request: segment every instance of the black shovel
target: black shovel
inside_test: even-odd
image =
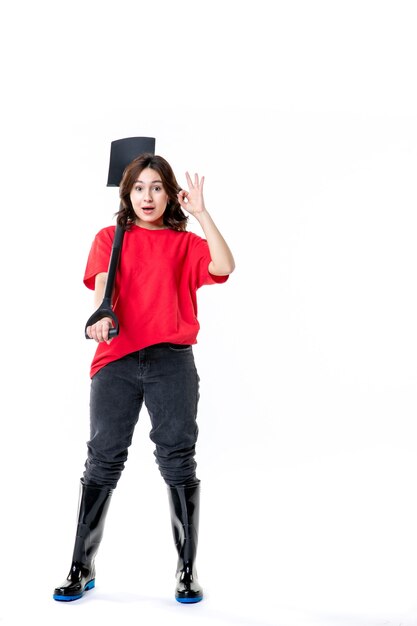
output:
[[[122,245],[124,236],[124,231],[122,227],[117,224],[115,232],[107,276],[103,300],[98,309],[91,315],[86,324],[85,329],[85,336],[88,340],[90,338],[87,333],[87,328],[101,319],[105,317],[110,317],[114,323],[114,327],[110,329],[108,335],[109,339],[115,337],[119,334],[119,321],[112,308],[112,297],[116,274]]]
[[[147,153],[155,154],[155,139],[148,137],[132,137],[111,141],[111,152],[107,186],[119,186],[125,169],[129,163],[142,154]],[[125,231],[120,225],[117,225],[112,246],[103,300],[98,309],[90,316],[85,326],[85,337],[89,339],[86,329],[93,324],[105,317],[111,318],[115,326],[110,329],[108,335],[109,339],[116,337],[119,333],[119,321],[113,310],[112,303],[112,298],[117,270]]]

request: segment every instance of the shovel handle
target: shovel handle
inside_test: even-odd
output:
[[[116,337],[119,333],[119,322],[117,317],[113,311],[109,306],[102,304],[90,317],[87,321],[85,328],[85,336],[87,339],[91,339],[87,333],[87,327],[92,325],[105,317],[110,317],[114,323],[114,327],[110,329],[108,335],[109,339]]]
[[[85,328],[85,336],[88,340],[90,338],[86,331],[87,327],[95,323],[105,317],[110,317],[114,323],[114,327],[110,329],[108,335],[109,339],[116,337],[119,333],[119,321],[112,308],[112,296],[118,264],[124,236],[124,229],[119,225],[117,225],[115,230],[106,282],[103,301],[99,307],[91,316],[87,321]]]

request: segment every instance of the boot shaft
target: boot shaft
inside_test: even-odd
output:
[[[193,563],[195,559],[197,550],[200,506],[200,483],[197,482],[190,485],[178,486],[169,486],[168,489],[170,508],[172,529],[175,543],[179,558],[178,566],[180,570],[184,563]]]
[[[105,521],[109,506],[112,490],[107,487],[103,487],[87,485],[81,480],[76,538],[73,557],[73,561],[85,565],[91,564],[97,551],[103,535]]]

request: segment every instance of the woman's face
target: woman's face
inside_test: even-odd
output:
[[[136,215],[135,224],[142,227],[150,229],[156,229],[165,228],[163,221],[163,215],[169,199],[167,194],[164,189],[160,175],[154,170],[146,167],[139,175],[133,186],[130,194],[130,198],[135,215]]]

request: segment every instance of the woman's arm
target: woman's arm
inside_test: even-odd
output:
[[[105,341],[108,343],[113,340],[108,338],[109,329],[113,326],[111,318],[107,317],[104,317],[91,326],[87,327],[86,331],[89,337],[97,342]],[[96,275],[95,280],[94,303],[97,309],[103,301],[107,277],[107,272],[103,272]]]
[[[107,278],[107,272],[103,272],[96,275],[95,280],[94,303],[95,307],[98,308],[101,304],[103,300],[104,296],[105,287]]]
[[[212,259],[209,265],[209,272],[213,275],[222,276],[231,274],[235,268],[234,258],[227,244],[207,210],[195,215],[202,228],[209,246],[210,254]]]
[[[186,176],[190,192],[181,189],[178,195],[178,200],[182,208],[191,214],[197,219],[201,226],[205,235],[209,248],[211,257],[211,261],[209,265],[209,272],[213,275],[222,276],[230,274],[235,270],[235,264],[233,256],[226,242],[214,222],[212,218],[205,207],[203,194],[204,176],[199,180],[198,174],[195,174],[194,183],[192,181],[188,171]]]

